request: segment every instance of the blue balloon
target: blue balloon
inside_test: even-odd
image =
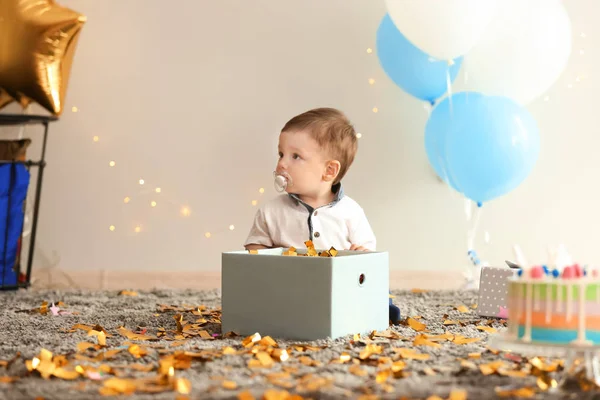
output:
[[[454,65],[448,65],[447,60],[436,60],[415,46],[397,29],[390,16],[386,14],[379,26],[376,40],[377,52],[381,66],[385,72],[393,82],[405,91],[415,97],[433,103],[447,91],[447,80],[449,75],[451,83],[456,78],[463,60],[462,56],[454,59]]]
[[[455,94],[452,98],[452,104],[448,112],[432,113],[428,125],[440,131],[431,133],[443,137],[443,146],[445,150],[441,159],[449,177],[449,183],[457,190],[474,201],[481,203],[494,199],[511,191],[521,184],[531,172],[539,156],[540,146],[539,130],[536,121],[526,109],[507,97],[493,96],[477,96],[469,97],[469,101],[453,101],[459,96]]]
[[[476,92],[461,92],[448,97],[438,103],[432,111],[425,128],[425,146],[426,152],[429,162],[438,176],[456,190],[457,186],[453,180],[448,171],[445,159],[447,130],[448,126],[448,121],[452,119],[456,122],[461,115],[453,115],[451,107],[457,107],[463,109],[468,108],[470,104],[484,96]],[[463,121],[461,124],[467,123],[469,121]]]

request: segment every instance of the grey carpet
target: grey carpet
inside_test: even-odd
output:
[[[516,378],[497,374],[483,375],[478,365],[500,360],[510,363],[504,353],[495,354],[486,348],[489,333],[476,329],[476,324],[483,325],[488,321],[478,317],[474,311],[460,312],[455,307],[460,305],[471,306],[477,299],[476,292],[437,292],[415,293],[404,291],[394,293],[404,316],[419,316],[431,334],[448,333],[480,338],[480,342],[461,345],[446,341],[440,342],[441,347],[413,346],[413,340],[418,333],[408,326],[395,326],[391,330],[408,340],[372,338],[384,351],[361,362],[361,368],[367,373],[363,376],[349,373],[352,363],[330,363],[346,351],[357,360],[366,343],[352,341],[353,337],[312,342],[312,346],[326,346],[321,350],[292,351],[290,342],[277,340],[279,347],[290,349],[291,358],[284,362],[277,362],[269,369],[249,368],[247,364],[254,356],[250,354],[224,355],[211,360],[206,358],[193,360],[190,368],[175,370],[175,377],[189,380],[192,389],[189,395],[180,397],[172,389],[156,394],[134,392],[128,399],[237,399],[240,392],[250,392],[255,399],[284,397],[270,396],[269,390],[286,390],[304,398],[323,399],[354,398],[425,399],[433,395],[446,399],[453,390],[465,390],[469,399],[496,399],[495,387],[536,387],[535,377]],[[78,343],[85,341],[97,343],[95,337],[88,337],[85,331],[66,332],[76,324],[100,325],[113,335],[107,339],[107,349],[119,348],[127,339],[116,332],[121,325],[133,331],[140,327],[147,329],[147,335],[156,335],[159,328],[165,328],[169,337],[176,328],[175,311],[160,312],[159,305],[185,305],[189,307],[204,305],[211,309],[220,307],[219,292],[154,290],[150,292],[140,292],[138,297],[120,296],[117,292],[53,291],[24,291],[0,294],[0,360],[11,360],[19,351],[21,357],[5,367],[0,366],[0,377],[17,377],[13,383],[0,383],[0,399],[34,399],[39,396],[48,399],[91,399],[100,397],[99,390],[110,376],[104,376],[98,381],[82,377],[75,380],[44,379],[36,372],[28,373],[25,362],[37,356],[42,348],[72,360],[70,365],[115,366],[137,363],[155,366],[151,372],[142,372],[115,368],[122,376],[155,377],[161,351],[183,350],[197,353],[211,348],[219,353],[226,345],[240,351],[242,338],[217,338],[211,341],[195,336],[179,347],[169,348],[172,343],[165,340],[135,343],[154,346],[145,357],[137,358],[125,349],[111,359],[96,363],[75,360]],[[406,359],[405,374],[391,375],[384,383],[376,382],[377,372],[390,367],[384,363],[377,367],[380,357],[391,357],[393,361],[401,359],[393,349],[405,347],[431,355],[428,360]],[[77,314],[53,316],[51,312],[45,315],[23,311],[38,308],[43,301],[66,303],[64,310]],[[291,377],[279,386],[272,384],[265,375],[281,372],[283,367],[291,371]],[[535,398],[569,398],[564,395],[539,392]],[[209,324],[203,328],[213,334],[221,334],[219,324]],[[223,379],[235,382],[237,389],[223,388]],[[193,322],[201,317],[184,312],[184,320]],[[573,393],[570,398],[592,398],[590,393]],[[83,354],[91,358],[103,350],[88,349]],[[309,356],[317,365],[304,365],[301,356]],[[465,325],[442,325],[445,319],[460,321]],[[481,353],[481,358],[469,358],[469,353]],[[490,326],[503,328],[497,321]],[[468,360],[462,366],[458,359]]]

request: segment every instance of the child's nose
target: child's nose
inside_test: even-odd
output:
[[[277,170],[280,171],[285,171],[287,167],[285,163],[284,163],[282,159],[280,159],[277,164]]]

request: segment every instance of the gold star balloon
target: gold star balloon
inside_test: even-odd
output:
[[[0,0],[0,88],[7,93],[0,93],[0,106],[5,98],[4,94],[17,101],[23,106],[27,105],[30,101],[34,101],[55,115],[60,115],[64,108],[64,101],[75,51],[82,27],[86,20],[85,16],[59,5],[53,0]]]

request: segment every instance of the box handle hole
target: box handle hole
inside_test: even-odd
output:
[[[365,279],[365,274],[363,273],[362,272],[359,276],[359,284],[361,287],[364,283]]]

